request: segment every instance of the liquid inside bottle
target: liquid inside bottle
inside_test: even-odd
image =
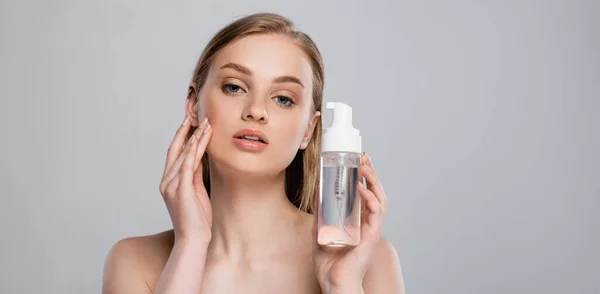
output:
[[[361,198],[356,186],[359,182],[359,170],[361,157],[361,153],[345,152],[323,152],[321,159],[321,174],[318,217],[318,243],[322,245],[337,246],[353,246],[360,244],[360,230]]]

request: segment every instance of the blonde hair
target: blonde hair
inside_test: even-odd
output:
[[[289,38],[297,44],[304,52],[310,62],[313,72],[313,89],[312,93],[313,103],[313,111],[321,111],[324,82],[324,68],[321,55],[317,47],[310,37],[304,33],[296,30],[294,24],[288,19],[280,15],[271,13],[257,13],[239,19],[229,24],[223,28],[210,40],[199,58],[191,81],[196,84],[196,99],[198,99],[199,90],[205,83],[212,63],[217,53],[226,46],[244,37],[255,34],[278,34]],[[312,138],[306,149],[300,150],[285,171],[286,181],[285,187],[288,199],[301,210],[308,213],[313,213],[315,205],[315,191],[319,178],[319,162],[322,128],[322,121],[320,115],[317,120]],[[204,184],[210,196],[210,181],[208,157],[206,153],[202,159]],[[195,128],[192,128],[188,134],[187,139],[191,137]],[[192,93],[188,91],[188,97]]]

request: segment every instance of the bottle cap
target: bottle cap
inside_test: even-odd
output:
[[[322,152],[350,152],[361,153],[361,138],[359,134],[359,130],[354,128],[352,125],[352,108],[345,103],[337,102],[326,102],[326,109],[333,109],[333,121],[332,125],[324,130],[322,141]]]

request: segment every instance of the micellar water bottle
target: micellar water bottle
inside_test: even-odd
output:
[[[324,130],[322,140],[320,182],[318,213],[318,243],[322,245],[339,246],[353,246],[360,244],[360,230],[361,198],[357,186],[361,178],[359,171],[361,164],[361,138],[358,130],[352,126],[352,108],[344,103],[336,102],[330,102],[326,104],[326,109],[333,109],[333,124]]]

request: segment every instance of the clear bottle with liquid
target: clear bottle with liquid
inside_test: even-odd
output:
[[[344,103],[336,102],[330,102],[326,104],[326,109],[333,109],[333,122],[331,126],[325,129],[322,139],[322,147],[320,160],[321,165],[318,213],[318,241],[319,245],[336,246],[354,246],[360,244],[360,229],[361,199],[357,186],[361,179],[359,171],[362,156],[361,149],[361,138],[358,130],[352,126],[352,108]]]

